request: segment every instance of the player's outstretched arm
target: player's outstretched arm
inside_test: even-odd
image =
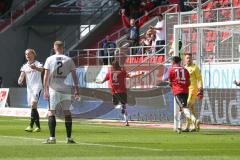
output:
[[[134,78],[142,76],[146,73],[142,72],[141,73],[133,75],[127,74],[127,78]]]
[[[102,84],[108,80],[105,79],[103,80],[95,80],[95,83],[100,84]]]
[[[24,81],[25,77],[25,73],[23,72],[21,72],[19,77],[18,80],[18,85],[23,86]]]

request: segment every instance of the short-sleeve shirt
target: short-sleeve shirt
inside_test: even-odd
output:
[[[190,76],[188,71],[182,66],[172,66],[174,67],[170,68],[168,75],[169,82],[172,84],[172,91],[174,96],[178,94],[187,93],[189,92],[189,90],[188,88],[190,84]]]
[[[200,70],[196,64],[192,64],[190,65],[185,65],[185,67],[188,71],[190,75],[190,79],[191,85],[190,83],[189,89],[196,90],[198,90],[198,88],[203,88],[203,84],[202,77]]]
[[[44,68],[50,71],[49,78],[49,90],[51,91],[55,91],[65,93],[69,93],[71,89],[71,86],[67,86],[67,84],[65,84],[65,81],[70,72],[76,69],[75,65],[72,59],[69,57],[65,55],[61,54],[62,55],[53,55],[47,58],[46,62],[45,63]]]
[[[125,93],[127,92],[126,85],[127,72],[124,70],[119,70],[113,71],[114,70],[110,71],[110,72],[106,74],[105,80],[109,81],[110,85],[112,89],[112,93],[114,94],[119,93]]]
[[[37,91],[41,90],[43,88],[41,76],[41,72],[40,72],[36,70],[31,68],[30,65],[34,65],[33,64],[37,67],[41,67],[43,66],[40,62],[36,61],[35,61],[31,64],[27,63],[22,66],[20,70],[20,71],[25,73],[26,77],[26,81],[27,87],[28,90]]]
[[[156,40],[155,41],[161,40],[165,40],[165,36],[164,25],[164,20],[160,21],[159,20],[155,26],[155,28],[162,28],[162,30],[156,30]]]

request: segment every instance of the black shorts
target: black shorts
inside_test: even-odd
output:
[[[127,94],[125,93],[117,93],[113,94],[112,100],[113,104],[114,105],[118,105],[119,103],[119,102],[124,105],[127,103]]]
[[[188,94],[186,93],[181,93],[183,94],[179,94],[175,95],[175,99],[177,104],[178,104],[178,106],[185,108],[189,107],[187,106]]]

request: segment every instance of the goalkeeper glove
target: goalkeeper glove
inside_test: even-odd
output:
[[[203,88],[199,89],[197,96],[199,100],[202,100],[204,95],[203,93],[203,89],[201,89]]]
[[[240,86],[240,82],[238,80],[238,83],[235,79],[234,82],[234,83],[236,86]]]

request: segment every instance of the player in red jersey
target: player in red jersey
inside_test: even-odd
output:
[[[120,103],[121,105],[122,113],[126,126],[129,126],[127,110],[126,111],[127,95],[126,83],[125,82],[126,78],[131,78],[140,76],[144,74],[143,72],[140,74],[131,75],[129,74],[120,66],[118,61],[116,60],[115,59],[112,63],[112,68],[106,75],[104,80],[100,81],[96,81],[96,83],[100,83],[101,84],[107,81],[109,81],[112,91],[112,99],[113,105],[117,105]]]
[[[187,103],[189,89],[188,88],[190,84],[190,76],[188,71],[184,67],[180,65],[181,61],[181,58],[177,56],[174,56],[172,59],[172,66],[169,71],[168,75],[168,79],[174,96],[177,104],[179,107],[179,114],[175,115],[175,118],[177,122],[177,132],[180,133],[182,129],[181,116],[182,111],[188,119],[189,118],[193,123],[198,130],[199,130],[200,121],[197,119],[195,117],[188,108]]]

